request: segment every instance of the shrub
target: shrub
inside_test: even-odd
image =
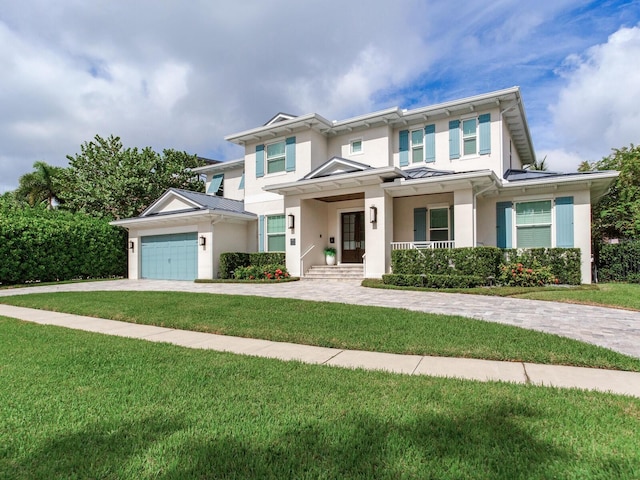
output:
[[[640,241],[629,241],[617,244],[603,244],[598,246],[596,258],[597,258],[598,280],[602,282],[624,282],[639,283],[640,273]]]
[[[541,266],[536,260],[526,266],[521,263],[513,263],[502,265],[500,268],[501,271],[497,281],[504,286],[521,286],[526,287],[541,286],[556,283],[558,283],[558,279],[552,274],[550,266]]]
[[[272,264],[274,265],[267,265],[263,266],[253,265],[245,267],[237,267],[233,277],[240,280],[281,280],[289,277],[286,267],[282,265]]]
[[[220,255],[218,273],[219,278],[226,279],[234,278],[234,273],[238,267],[244,267],[249,265],[249,253],[231,252],[225,252]]]
[[[487,279],[483,277],[475,275],[424,275],[424,286],[430,288],[472,288],[485,285],[487,283]]]
[[[44,282],[88,278],[105,278],[127,276],[127,235],[125,230],[109,225],[107,221],[83,214],[27,208],[23,210],[6,210],[0,213],[0,259],[0,283],[15,284],[30,282]]]
[[[551,272],[558,280],[559,284],[578,285],[581,283],[581,253],[579,248],[533,248],[531,249],[508,249],[504,250],[504,264],[516,263],[520,263],[531,267],[534,263],[542,267],[549,267]]]
[[[424,284],[423,275],[411,274],[386,274],[382,276],[382,278],[384,284],[399,286],[422,287]]]
[[[392,251],[392,270],[394,274],[402,274],[455,275],[463,275],[476,276],[486,279],[497,275],[499,266],[502,260],[502,251],[495,247],[471,247],[455,249],[422,249],[396,250]]]

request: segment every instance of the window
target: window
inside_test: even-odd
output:
[[[217,174],[212,177],[211,181],[207,190],[207,194],[218,196],[224,196],[224,174]]]
[[[285,143],[286,142],[282,141],[277,143],[271,144],[266,147],[267,152],[266,156],[267,162],[267,174],[285,171]]]
[[[424,133],[422,129],[411,131],[411,162],[415,163],[424,162]]]
[[[285,252],[285,215],[267,216],[267,251]]]
[[[429,241],[449,241],[449,208],[434,208],[429,210]]]
[[[477,152],[477,141],[476,120],[474,117],[473,119],[463,120],[462,124],[463,136],[463,155],[475,155]]]
[[[516,244],[518,248],[551,247],[551,230],[552,216],[551,209],[552,207],[551,200],[541,200],[539,201],[521,202],[516,204],[515,208],[516,212]]]
[[[353,154],[357,154],[362,153],[362,147],[363,147],[361,138],[357,140],[355,140],[351,141],[350,148],[350,153]]]

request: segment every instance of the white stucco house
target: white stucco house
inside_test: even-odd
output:
[[[379,277],[390,271],[391,250],[398,248],[493,246],[518,248],[535,247],[576,247],[581,249],[583,283],[591,282],[591,205],[604,195],[618,172],[557,173],[523,170],[523,166],[536,159],[519,88],[512,88],[412,110],[393,108],[339,121],[330,121],[315,113],[299,116],[280,113],[260,127],[227,136],[226,140],[244,147],[244,158],[200,167],[194,171],[206,176],[206,195],[171,189],[138,217],[112,222],[129,230],[129,278],[216,278],[220,253],[230,251],[285,251],[288,272],[303,278],[310,267],[324,263],[324,247],[336,247],[338,264],[360,264],[363,277]]]

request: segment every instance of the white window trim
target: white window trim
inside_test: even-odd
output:
[[[520,247],[517,243],[517,234],[518,228],[517,223],[516,206],[518,203],[522,203],[542,201],[551,201],[551,233],[550,231],[551,239],[551,247],[547,248],[556,248],[556,197],[550,197],[547,195],[534,195],[525,198],[521,197],[517,197],[512,200],[513,205],[512,212],[512,242],[515,248],[531,248],[529,247]],[[534,248],[546,248],[544,247],[531,247]]]
[[[479,115],[468,115],[460,118],[460,159],[468,159],[475,158],[479,157]],[[476,127],[475,136],[476,146],[475,153],[471,154],[465,154],[464,151],[464,130],[463,125],[466,120],[475,120]]]
[[[272,213],[264,216],[265,217],[264,226],[264,237],[263,242],[264,240],[263,251],[266,252],[272,252],[277,253],[286,251],[286,234],[287,232],[286,223],[284,225],[284,229],[282,233],[268,233],[268,221],[269,217],[274,217],[283,216],[285,221],[286,222],[286,213]],[[269,250],[268,245],[269,247],[269,236],[282,235],[285,240],[285,250],[279,251],[281,250]]]
[[[264,144],[264,172],[265,176],[276,175],[282,173],[286,173],[286,138],[281,138]],[[285,164],[283,170],[278,170],[280,171],[268,173],[269,168],[268,147],[280,143],[284,143],[284,153],[282,157],[276,157],[270,161],[272,161],[276,158],[284,158]]]
[[[356,138],[349,140],[349,154],[352,155],[362,155],[364,152],[364,142],[362,138]],[[360,151],[356,152],[353,151],[353,144],[356,142],[360,142]]]
[[[409,128],[409,166],[420,163],[425,163],[426,154],[425,141],[425,127],[424,125],[419,128]],[[414,148],[413,139],[413,135],[412,135],[414,131],[421,131],[422,138],[422,142],[421,146],[422,150],[422,159],[418,162],[413,162],[413,152]]]
[[[451,241],[451,216],[450,207],[453,205],[446,204],[436,204],[427,206],[427,231],[428,241],[436,241],[431,239],[431,210],[443,209],[447,209],[447,241]],[[438,228],[434,230],[442,231],[442,228]]]

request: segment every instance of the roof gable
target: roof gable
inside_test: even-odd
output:
[[[146,217],[158,215],[188,212],[188,211],[207,210],[254,215],[244,210],[244,202],[181,189],[170,188],[166,191],[144,211],[140,215],[140,217]]]
[[[329,176],[363,171],[372,169],[372,167],[364,164],[346,159],[338,156],[334,156],[326,162],[305,176],[302,180],[305,180]]]
[[[281,112],[280,112],[274,116],[263,125],[265,126],[269,126],[283,121],[290,120],[291,120],[297,117],[294,115],[289,114]]]

